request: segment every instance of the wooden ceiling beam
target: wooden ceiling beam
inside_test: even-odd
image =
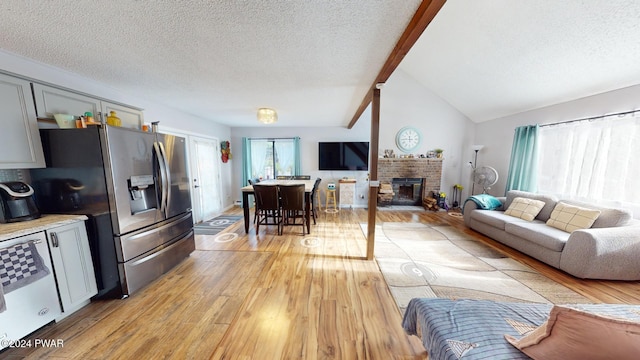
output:
[[[351,129],[356,123],[371,101],[373,91],[378,83],[385,83],[398,66],[409,51],[422,34],[426,28],[435,17],[446,1],[447,0],[423,0],[419,7],[395,46],[370,88],[365,95],[363,100],[349,124],[347,129]]]

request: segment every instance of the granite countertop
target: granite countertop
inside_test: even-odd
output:
[[[79,221],[83,221],[87,219],[87,215],[54,215],[49,214],[43,215],[38,219],[12,223],[0,224],[0,241],[8,240],[17,237],[31,234]]]

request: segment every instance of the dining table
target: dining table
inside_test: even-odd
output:
[[[305,216],[307,227],[307,233],[310,233],[310,215],[311,197],[315,181],[316,180],[283,180],[267,179],[259,182],[259,185],[290,185],[305,184]],[[249,194],[254,196],[254,190],[252,184],[241,188],[243,199],[242,203],[243,205],[244,221],[245,233],[248,233],[250,222],[249,199]]]

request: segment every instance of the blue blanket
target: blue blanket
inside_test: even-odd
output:
[[[493,196],[488,194],[479,194],[477,195],[473,195],[467,198],[465,202],[472,201],[476,204],[479,209],[488,210],[493,210],[502,206],[502,204],[500,200]],[[464,204],[463,209],[464,211]]]
[[[413,298],[409,303],[405,312],[402,325],[408,334],[420,337],[430,359],[436,360],[481,359],[489,360],[498,359],[528,359],[530,358],[508,343],[504,337],[505,333],[520,338],[546,321],[552,306],[551,304],[499,302],[495,301],[462,299],[455,300],[436,298]],[[633,321],[640,320],[640,305],[606,304],[574,304],[570,307],[585,311]]]

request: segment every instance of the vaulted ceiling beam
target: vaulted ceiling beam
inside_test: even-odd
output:
[[[378,83],[385,83],[424,31],[429,24],[435,17],[446,1],[447,0],[423,0],[410,22],[395,46],[370,88],[367,92],[361,104],[347,127],[351,130],[371,101],[373,91]]]

